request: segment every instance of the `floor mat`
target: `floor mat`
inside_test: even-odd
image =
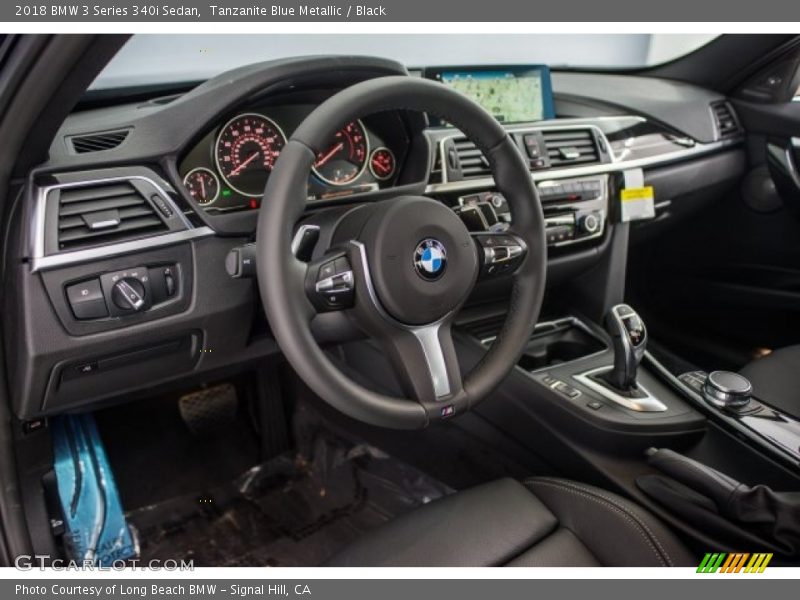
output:
[[[417,470],[384,454],[372,446],[349,442],[317,431],[313,438],[300,445],[297,454],[281,456],[245,472],[234,481],[197,494],[186,495],[130,512],[128,518],[138,532],[142,558],[193,560],[195,566],[317,566],[367,531],[407,511],[454,491]]]
[[[173,395],[134,402],[96,412],[95,417],[116,478],[125,509],[129,510],[193,493],[199,490],[223,484],[260,461],[258,438],[244,418],[222,425],[215,431],[200,435],[192,432],[182,417],[178,397]]]

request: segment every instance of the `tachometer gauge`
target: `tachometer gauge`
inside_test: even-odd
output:
[[[362,122],[357,120],[350,123],[336,133],[332,142],[327,148],[318,154],[317,159],[313,167],[314,174],[326,183],[336,186],[346,185],[357,179],[363,172],[366,167],[369,150],[368,140]]]
[[[204,206],[212,204],[217,200],[220,190],[220,184],[217,175],[209,169],[200,167],[189,171],[184,177],[183,182],[190,194],[197,203]]]
[[[381,147],[375,149],[370,156],[369,165],[371,173],[376,179],[385,180],[391,178],[395,171],[396,165],[394,154],[387,148]]]
[[[218,169],[225,183],[240,194],[251,197],[259,197],[263,194],[267,180],[276,160],[286,143],[286,139],[280,127],[265,116],[249,112],[233,118],[221,130],[216,143],[215,156]]]

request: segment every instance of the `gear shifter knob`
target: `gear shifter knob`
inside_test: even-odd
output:
[[[643,357],[646,348],[647,334],[643,321],[631,307],[625,304],[620,304],[612,307],[606,318],[606,327],[613,340],[614,356],[614,367],[606,376],[609,382],[619,390],[626,391],[636,388],[637,368]]]

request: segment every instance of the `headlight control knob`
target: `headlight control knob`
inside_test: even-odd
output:
[[[114,284],[112,291],[112,302],[119,308],[123,310],[139,311],[144,308],[146,291],[142,282],[135,278],[130,277],[121,279]]]

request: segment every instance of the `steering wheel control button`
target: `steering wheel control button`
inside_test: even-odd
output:
[[[100,319],[109,315],[101,285],[100,280],[96,278],[68,286],[66,289],[67,298],[75,318],[81,320]]]
[[[336,274],[335,260],[330,260],[322,265],[319,269],[318,278],[318,282],[330,278]]]
[[[736,373],[725,371],[713,371],[707,377],[702,390],[703,396],[707,401],[718,408],[735,410],[743,408],[751,402],[752,386],[749,380]]]
[[[414,263],[417,273],[424,279],[430,281],[434,281],[440,278],[444,275],[447,265],[447,251],[444,245],[438,239],[428,238],[419,243],[414,252]]]
[[[525,248],[521,241],[511,235],[505,234],[495,235],[477,235],[476,239],[482,250],[482,261],[481,274],[485,277],[497,276],[511,273],[516,270],[523,260],[525,253]]]
[[[336,258],[328,258],[317,268],[317,276],[313,283],[311,297],[316,308],[321,311],[334,311],[352,307],[354,303],[355,291],[355,278],[348,259],[343,255]]]

